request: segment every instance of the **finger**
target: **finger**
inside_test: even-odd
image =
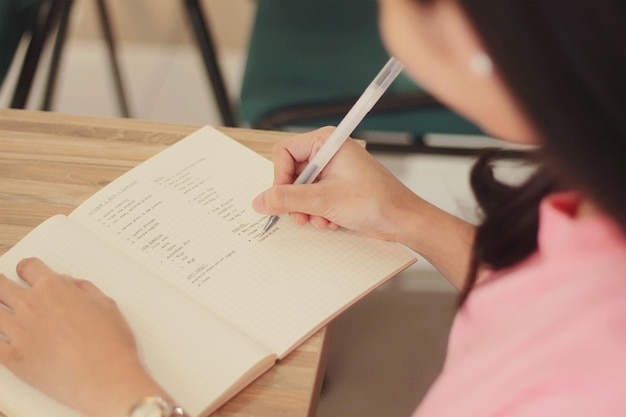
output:
[[[325,127],[315,131],[295,136],[286,140],[277,143],[273,149],[274,175],[274,184],[278,185],[285,184],[292,184],[299,173],[303,170],[307,163],[317,152],[330,135],[335,128],[331,127]]]
[[[310,220],[311,224],[318,229],[322,230],[329,226],[330,222],[326,219],[322,217],[318,216],[312,216]]]
[[[0,363],[8,367],[8,363],[14,355],[15,350],[9,341],[5,336],[0,334]]]
[[[90,281],[82,279],[74,279],[74,282],[77,287],[86,292],[92,294],[101,296],[105,294],[94,284]]]
[[[44,262],[37,258],[26,258],[19,262],[16,268],[18,276],[32,286],[36,284],[40,280],[58,276],[58,274],[47,266]]]
[[[10,360],[15,358],[15,350],[11,342],[10,334],[14,334],[15,318],[12,314],[0,306],[0,363],[6,365],[7,365]]]
[[[0,338],[0,363],[7,365],[10,360],[14,355],[14,349],[12,345],[6,340],[1,337]]]
[[[78,280],[70,275],[53,272],[57,278],[69,284],[76,284],[74,283]]]
[[[260,213],[267,214],[276,214],[296,212],[324,217],[327,209],[328,194],[325,190],[324,184],[319,183],[314,184],[286,185],[279,185],[271,187],[256,198],[253,203],[253,207]]]
[[[25,289],[15,282],[11,280],[4,275],[0,273],[0,302],[6,306],[12,308],[14,300],[21,296]]]
[[[4,307],[0,306],[0,334],[9,337],[9,335],[13,333],[12,331],[15,321],[15,315],[9,310]],[[1,335],[0,338],[1,341]]]
[[[308,223],[310,218],[309,214],[295,212],[294,213],[290,213],[290,216],[295,220],[296,224],[303,225]]]

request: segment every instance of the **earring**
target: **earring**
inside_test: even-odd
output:
[[[493,64],[490,58],[487,54],[483,53],[475,53],[470,60],[470,69],[475,76],[482,77],[492,74],[491,73],[493,70]]]

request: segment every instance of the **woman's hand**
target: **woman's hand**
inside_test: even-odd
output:
[[[353,140],[348,140],[321,173],[317,182],[309,185],[292,185],[296,178],[330,135],[334,128],[324,128],[282,141],[276,144],[273,151],[274,165],[274,186],[262,193],[253,202],[254,209],[263,214],[273,214],[290,213],[300,225],[309,222],[320,228],[329,227],[335,229],[340,226],[374,238],[402,243],[422,255],[430,262],[457,288],[462,288],[466,277],[475,230],[472,225],[434,206],[414,194],[377,161],[361,146]]]
[[[274,186],[255,199],[252,206],[259,212],[265,214],[290,213],[299,224],[310,222],[319,228],[336,228],[340,226],[378,239],[397,241],[401,239],[400,232],[404,222],[411,213],[418,214],[420,205],[426,203],[414,194],[368,153],[362,146],[349,138],[343,146],[321,173],[317,181],[309,185],[292,185],[296,178],[330,135],[334,128],[327,127],[279,142],[274,147],[273,154],[275,179]]]
[[[20,378],[54,398],[90,416],[124,416],[139,399],[150,395],[167,395],[145,371],[138,357],[135,340],[131,331],[114,301],[106,296],[90,282],[59,274],[53,271],[39,259],[24,259],[17,267],[17,274],[30,286],[24,287],[0,274],[0,331],[8,340],[0,339],[0,362]]]

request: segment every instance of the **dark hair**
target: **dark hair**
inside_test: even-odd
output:
[[[491,153],[480,158],[473,169],[470,180],[485,219],[477,229],[469,274],[460,302],[464,302],[475,281],[479,266],[501,269],[515,264],[537,250],[538,204],[549,193],[565,188],[582,190],[626,232],[626,126],[625,122],[626,78],[625,22],[626,2],[602,0],[536,1],[519,0],[457,0],[460,6],[474,27],[499,74],[541,137],[542,146],[537,173],[520,186],[510,186],[500,183],[494,178],[491,165],[495,155]]]

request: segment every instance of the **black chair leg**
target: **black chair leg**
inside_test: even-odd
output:
[[[47,0],[42,2],[41,7],[36,11],[37,15],[31,31],[31,40],[25,56],[10,107],[21,109],[25,108],[32,85],[45,43],[54,27],[62,6],[60,1]]]
[[[48,76],[45,89],[44,97],[40,108],[45,111],[49,111],[51,108],[51,104],[54,96],[57,76],[61,57],[66,38],[69,17],[73,3],[73,0],[63,0],[58,3],[62,3],[60,12],[61,16],[52,54]]]
[[[55,85],[62,53],[66,38],[70,13],[73,5],[73,0],[44,0],[37,11],[37,15],[32,30],[32,35],[21,70],[10,107],[15,108],[25,108],[32,85],[45,43],[50,37],[57,26],[58,28],[53,50],[41,108],[45,110],[50,110],[55,91]],[[116,55],[115,45],[110,22],[104,0],[97,0],[98,14],[107,46],[111,70],[113,77],[121,115],[130,118],[130,114]]]
[[[124,117],[130,117],[130,113],[127,99],[124,90],[123,84],[116,53],[116,45],[114,39],[109,17],[104,0],[97,0],[96,3],[98,7],[98,14],[105,39],[109,56],[110,67],[112,73],[121,114]]]
[[[210,34],[209,29],[200,4],[198,0],[185,0],[186,10],[189,18],[210,80],[217,103],[225,126],[233,127],[236,126],[235,117],[228,98],[220,69],[217,60],[216,50]]]

